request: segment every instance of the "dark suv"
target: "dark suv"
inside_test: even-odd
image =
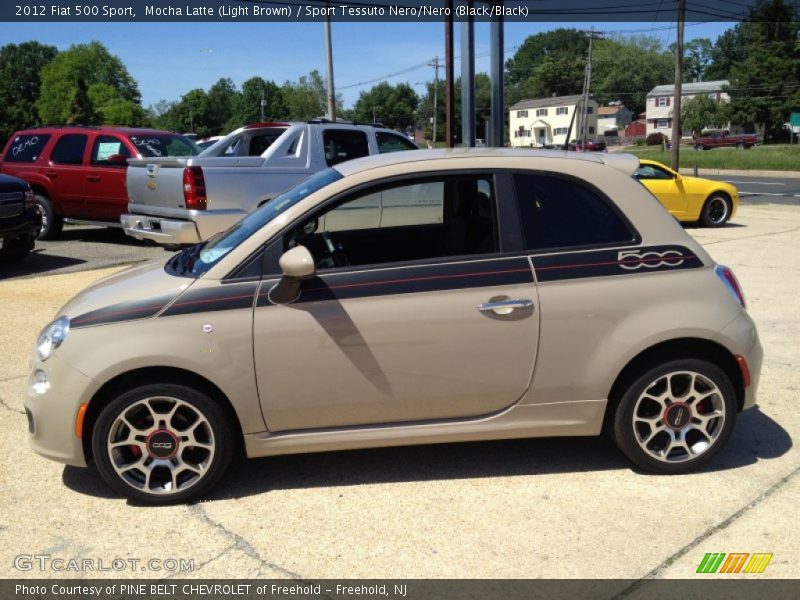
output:
[[[20,260],[26,257],[33,248],[41,226],[41,215],[34,199],[34,194],[29,184],[20,179],[0,174],[0,259]]]
[[[20,131],[11,136],[0,158],[0,172],[18,177],[31,184],[42,215],[41,239],[53,239],[60,235],[64,220],[120,227],[119,217],[126,211],[128,202],[125,181],[128,158],[138,158],[197,155],[200,150],[191,140],[179,134],[150,129],[113,127],[47,126]]]

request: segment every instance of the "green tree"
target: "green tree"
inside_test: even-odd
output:
[[[140,126],[145,123],[145,111],[135,102],[121,98],[116,90],[108,84],[100,83],[89,86],[88,93],[92,111],[98,115],[102,124]]]
[[[234,112],[239,101],[240,93],[236,90],[236,86],[230,78],[220,78],[217,82],[212,85],[207,92],[208,114],[209,121],[205,123],[212,135],[217,135],[227,133],[226,126],[233,116]]]
[[[487,73],[477,73],[475,77],[475,92],[476,138],[487,139],[486,122],[490,115],[491,81]],[[422,126],[426,139],[432,139],[433,94],[434,88],[433,82],[428,82],[426,94],[421,98],[417,113],[417,122]],[[461,144],[461,88],[462,80],[459,76],[454,83],[454,139],[456,144]],[[444,140],[446,123],[445,98],[445,89],[444,82],[440,81],[437,106],[437,140],[440,142]]]
[[[684,44],[684,53],[683,78],[684,82],[705,81],[706,73],[712,63],[713,45],[710,39],[704,38],[696,38]],[[674,49],[671,45],[670,52],[674,54]]]
[[[305,120],[324,116],[327,112],[327,93],[325,80],[317,70],[313,70],[306,76],[302,76],[295,82],[286,81],[280,88],[281,94],[285,102],[288,119],[297,120]],[[342,102],[341,95],[336,96],[337,112],[341,112]]]
[[[87,44],[74,45],[67,50],[59,54],[48,64],[42,68],[40,94],[36,104],[41,120],[50,123],[62,123],[76,116],[75,106],[76,99],[81,102],[84,95],[88,97],[88,89],[95,84],[105,84],[115,90],[119,99],[129,101],[138,105],[140,101],[140,96],[136,82],[130,75],[121,60],[112,54],[98,41]],[[91,118],[90,123],[98,123],[103,115],[92,106],[88,110],[79,110],[81,118]]]
[[[760,0],[751,10],[748,20],[735,26],[729,36],[723,36],[725,44],[734,43],[743,50],[735,54],[729,64],[730,119],[732,123],[744,126],[751,125],[761,130],[766,138],[775,138],[787,135],[782,125],[788,120],[790,112],[800,106],[800,15],[795,7],[781,0]]]
[[[619,100],[636,115],[645,110],[646,95],[654,86],[674,80],[674,59],[658,39],[646,36],[621,36],[596,41],[593,56],[592,91],[596,100],[601,104]]]
[[[724,118],[724,111],[719,109],[718,103],[705,95],[699,95],[682,102],[681,111],[681,124],[684,131],[690,131],[694,134],[699,135],[705,127],[718,127],[722,126],[721,118]]]
[[[369,90],[361,93],[354,106],[353,113],[354,120],[361,122],[370,122],[376,120],[391,128],[402,130],[415,123],[415,113],[420,100],[410,84],[402,83],[394,86],[383,81]]]
[[[232,121],[228,122],[228,131],[232,130],[249,123],[261,121],[261,100],[264,99],[265,104],[263,113],[265,118],[279,120],[288,118],[288,113],[280,87],[272,81],[265,80],[260,77],[253,77],[242,83],[242,90],[237,100]]]
[[[31,126],[39,122],[35,104],[39,96],[41,83],[40,73],[43,67],[50,63],[58,53],[55,47],[32,41],[17,45],[9,44],[0,48],[0,117],[0,145],[15,131]]]

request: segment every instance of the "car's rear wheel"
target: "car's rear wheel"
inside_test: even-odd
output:
[[[617,405],[613,420],[613,436],[617,445],[630,460],[647,471],[666,474],[677,474],[692,471],[704,464],[720,451],[730,435],[736,419],[737,405],[733,385],[723,370],[708,361],[696,359],[670,361],[649,369],[633,380],[624,392]]]
[[[731,203],[729,198],[721,194],[712,194],[706,201],[702,210],[700,220],[702,225],[706,227],[721,227],[730,219],[731,211]]]
[[[229,465],[233,456],[235,435],[229,419],[215,400],[199,390],[182,385],[168,384],[151,384],[122,393],[101,411],[92,434],[92,451],[97,470],[109,486],[122,495],[138,502],[150,504],[168,504],[186,502],[204,495],[219,481]]]
[[[740,142],[736,144],[736,148],[740,150],[742,150],[746,148],[745,144],[742,142]]]
[[[42,224],[39,236],[39,239],[48,240],[59,239],[63,228],[63,221],[61,217],[56,214],[51,202],[46,196],[36,193],[35,200],[40,209],[42,220]]]

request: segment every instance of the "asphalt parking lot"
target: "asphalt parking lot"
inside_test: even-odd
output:
[[[39,458],[29,449],[22,400],[29,358],[36,334],[68,298],[90,282],[118,267],[28,277],[28,273],[0,282],[3,322],[0,332],[0,482],[0,577],[78,577],[81,573],[15,570],[14,559],[19,554],[47,554],[59,558],[192,559],[196,570],[181,576],[213,577],[604,578],[691,578],[706,552],[768,552],[774,555],[764,577],[796,578],[800,561],[800,525],[795,512],[800,501],[800,452],[793,441],[800,435],[797,401],[800,388],[800,199],[777,203],[762,195],[744,204],[733,224],[718,230],[687,228],[719,262],[732,266],[742,284],[766,352],[757,408],[742,414],[727,449],[700,474],[662,477],[636,473],[609,443],[601,439],[528,440],[416,447],[267,458],[247,462],[238,467],[208,500],[187,507],[141,508],[112,495],[92,471],[70,468]],[[106,245],[106,254],[130,252],[137,260],[165,253],[155,247]],[[136,569],[90,576],[159,577],[173,574]]]

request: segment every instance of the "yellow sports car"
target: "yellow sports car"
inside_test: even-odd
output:
[[[720,227],[736,214],[739,201],[739,194],[736,187],[728,183],[682,175],[662,164],[655,161],[642,159],[634,175],[646,188],[650,190],[672,215],[680,221],[698,222],[707,227]]]

